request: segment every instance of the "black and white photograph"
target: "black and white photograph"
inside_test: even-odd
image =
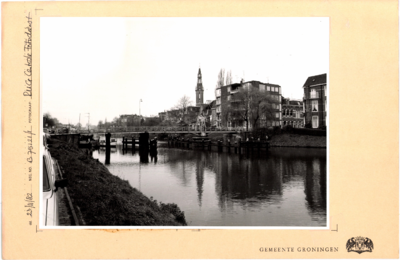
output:
[[[40,228],[118,228],[207,229],[329,229],[329,223],[329,83],[329,17],[179,17],[41,17],[40,22],[40,113],[43,142],[41,146]]]

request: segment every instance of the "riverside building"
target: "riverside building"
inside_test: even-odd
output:
[[[261,127],[266,127],[281,126],[282,117],[281,110],[282,110],[281,103],[282,96],[281,95],[281,86],[275,84],[265,83],[258,81],[246,81],[248,82],[236,83],[219,87],[215,91],[216,100],[215,107],[215,113],[216,117],[215,122],[217,128],[227,129],[231,130],[235,129],[240,130],[246,130],[246,123],[244,122],[236,121],[236,122],[228,120],[224,114],[224,109],[226,109],[228,104],[233,101],[233,97],[242,87],[248,88],[253,87],[257,89],[261,92],[265,92],[271,95],[274,101],[273,106],[275,110],[275,116],[274,120],[268,120],[268,121],[261,119],[259,123]],[[251,127],[249,123],[249,125],[249,130]]]
[[[304,119],[304,123],[305,127],[316,128],[322,128],[326,127],[327,103],[327,73],[308,77],[304,85],[303,84],[304,95],[303,99],[304,103],[304,111],[303,109],[305,115]]]

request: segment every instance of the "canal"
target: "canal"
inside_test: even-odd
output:
[[[326,226],[326,185],[326,149],[294,148],[270,148],[270,152],[250,156],[194,150],[188,150],[176,148],[167,148],[165,143],[159,142],[157,159],[149,157],[148,163],[142,163],[137,150],[124,152],[121,145],[111,149],[111,164],[107,165],[111,173],[129,181],[130,185],[139,190],[147,196],[164,203],[176,203],[185,214],[188,226],[239,226],[248,227],[252,226],[269,227],[313,227]],[[93,152],[93,157],[105,163],[105,150],[98,150]]]

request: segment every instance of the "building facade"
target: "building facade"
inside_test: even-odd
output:
[[[120,116],[117,123],[118,125],[123,127],[136,126],[140,125],[140,123],[143,117],[135,114],[131,114],[129,115],[120,115]]]
[[[248,88],[253,87],[259,90],[260,92],[269,94],[272,98],[273,102],[274,116],[274,120],[266,120],[261,118],[259,122],[259,126],[262,127],[281,126],[282,115],[281,114],[281,88],[279,85],[267,83],[263,83],[258,81],[247,81],[249,82],[236,83],[220,87],[216,89],[215,94],[216,95],[215,110],[216,117],[215,120],[215,124],[217,128],[238,129],[246,130],[246,126],[245,122],[231,121],[225,115],[224,110],[228,109],[228,106],[234,101],[233,96],[238,93],[241,88]]]
[[[304,126],[304,118],[303,105],[303,101],[299,100],[291,100],[288,98],[283,98],[282,96],[282,127],[287,126],[285,125],[290,125],[295,128],[303,128]]]
[[[327,73],[308,77],[303,87],[304,93],[303,99],[304,123],[305,127],[314,128],[326,128],[327,102]]]

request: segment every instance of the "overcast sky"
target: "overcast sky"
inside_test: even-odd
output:
[[[198,69],[202,70],[204,93],[204,101],[215,99],[215,89],[218,73],[221,68],[232,71],[234,82],[239,82],[242,77],[245,81],[256,80],[280,85],[284,96],[299,100],[303,96],[302,87],[308,76],[329,72],[329,18],[55,18],[41,18],[40,69],[42,113],[49,112],[63,123],[78,124],[80,112],[82,125],[89,119],[84,115],[90,112],[90,124],[96,124],[101,120],[111,121],[115,117],[124,114],[139,114],[139,99],[144,100],[140,104],[141,114],[145,116],[155,115],[174,106],[180,97],[187,94],[195,105],[195,91]]]

